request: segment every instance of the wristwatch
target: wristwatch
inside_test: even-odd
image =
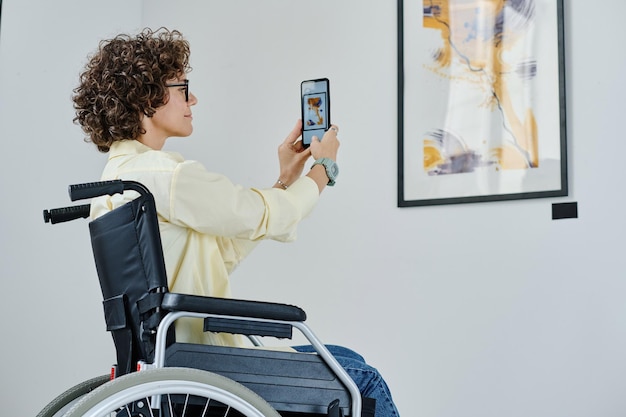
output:
[[[316,165],[323,165],[326,171],[326,174],[329,180],[327,184],[329,186],[335,185],[335,181],[339,173],[339,168],[335,161],[329,158],[323,157],[318,159],[313,163],[312,168]]]

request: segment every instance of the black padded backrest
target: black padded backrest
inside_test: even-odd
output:
[[[104,301],[105,316],[108,330],[112,332],[118,356],[118,374],[122,375],[132,371],[138,359],[152,362],[154,351],[154,341],[150,334],[141,331],[141,320],[157,325],[161,317],[155,317],[159,311],[160,301],[158,297],[167,291],[167,280],[155,204],[152,194],[145,194],[98,218],[89,224],[93,253]]]

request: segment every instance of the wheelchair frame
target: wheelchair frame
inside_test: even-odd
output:
[[[278,362],[290,363],[287,377],[254,375],[252,379],[239,377],[234,365],[227,370],[214,369],[203,360],[198,368],[210,373],[218,373],[250,389],[260,395],[270,393],[270,397],[283,388],[276,388],[273,379],[289,380],[288,385],[299,379],[295,374],[301,365],[315,373],[321,364],[327,368],[322,370],[335,376],[337,380],[329,391],[343,390],[349,403],[340,405],[339,399],[330,402],[323,412],[319,405],[290,407],[283,399],[265,398],[273,407],[277,405],[286,407],[278,411],[341,417],[346,413],[356,417],[374,416],[372,399],[363,399],[355,383],[326,347],[305,323],[306,315],[300,308],[283,304],[209,297],[170,293],[167,288],[162,250],[154,201],[148,189],[136,181],[113,180],[100,182],[71,185],[68,190],[72,201],[132,191],[139,192],[139,197],[91,222],[92,247],[103,292],[107,327],[113,334],[119,365],[126,362],[121,374],[136,373],[127,365],[136,360],[139,372],[177,367],[196,368],[197,359],[240,350],[253,359],[246,359],[248,364],[262,361],[263,365]],[[141,211],[146,212],[147,225],[135,225],[140,240],[148,246],[147,262],[155,261],[156,266],[147,266],[158,280],[136,304],[129,307],[126,294],[111,296],[109,289],[111,268],[97,248],[95,222],[131,203],[141,204]],[[182,317],[205,319],[205,331],[222,331],[247,335],[255,346],[261,346],[258,336],[272,336],[291,339],[291,330],[296,327],[317,351],[316,355],[241,348],[228,348],[213,346],[172,343],[173,324]],[[68,403],[80,398],[89,392],[99,390],[95,387],[104,382],[102,377],[76,385],[81,389],[70,389],[49,404],[37,417],[53,416]],[[54,224],[89,217],[90,204],[44,210],[44,221]],[[140,311],[139,335],[134,334],[130,344],[120,342],[115,332],[129,327],[128,321],[136,320],[135,307]],[[312,365],[293,361],[294,355],[308,360]],[[151,406],[159,409],[159,395],[154,395]],[[174,346],[181,349],[168,360],[167,356]],[[306,386],[292,392],[296,395],[304,389],[313,389]],[[238,356],[233,363],[242,361]],[[146,280],[155,280],[150,275]]]

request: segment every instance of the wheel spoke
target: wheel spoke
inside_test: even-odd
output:
[[[206,401],[201,417],[206,417],[209,408],[210,398],[207,398]]]
[[[182,417],[186,416],[187,409],[189,402],[189,394],[186,394],[185,400],[182,413]]]
[[[168,404],[170,412],[170,416],[174,416],[172,400],[171,399],[171,395],[169,394],[167,394]]]

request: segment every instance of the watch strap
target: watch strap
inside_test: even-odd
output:
[[[338,167],[335,161],[329,158],[323,157],[318,159],[313,163],[312,168],[316,165],[321,165],[325,168],[326,174],[329,180],[327,184],[329,186],[334,186],[336,182],[336,178],[338,174]]]

